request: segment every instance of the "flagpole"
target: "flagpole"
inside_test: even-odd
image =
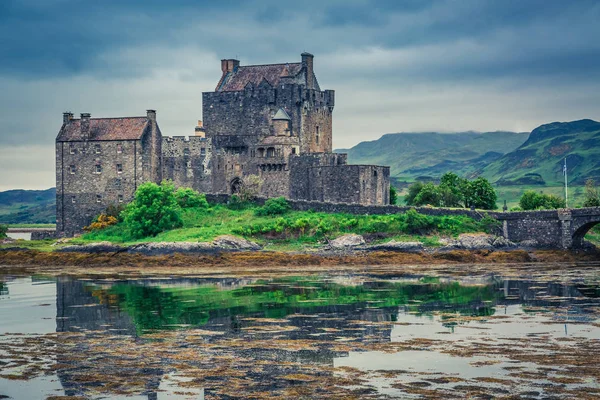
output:
[[[567,160],[565,156],[564,163],[564,168],[563,168],[565,183],[565,205],[567,209],[568,207],[568,188],[567,169]]]

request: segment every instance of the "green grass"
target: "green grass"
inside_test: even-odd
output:
[[[349,233],[365,235],[372,243],[384,242],[393,239],[397,241],[418,241],[428,246],[439,246],[439,235],[455,236],[461,233],[483,231],[486,227],[469,217],[461,216],[427,217],[417,214],[410,219],[407,214],[383,215],[358,215],[322,213],[307,211],[289,211],[282,215],[270,216],[260,216],[256,214],[257,206],[251,206],[238,210],[229,208],[223,205],[217,205],[207,209],[184,209],[182,213],[183,227],[163,232],[154,237],[135,239],[131,237],[123,223],[98,231],[93,231],[73,240],[72,243],[86,243],[104,241],[128,245],[143,242],[208,242],[221,235],[234,235],[246,237],[274,250],[298,251],[316,247],[327,240]]]
[[[24,223],[19,223],[17,224],[8,224],[6,225],[10,228],[37,228],[54,229],[56,228],[56,224],[52,224],[34,223],[30,224]]]

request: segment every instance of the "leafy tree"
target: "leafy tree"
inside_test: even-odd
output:
[[[584,200],[583,207],[600,207],[600,195],[593,179],[589,179],[586,181],[585,188]]]
[[[453,172],[446,172],[441,178],[439,188],[438,186],[442,206],[447,207],[464,207],[465,198],[464,193],[469,184],[468,180],[461,178]]]
[[[426,183],[421,189],[416,196],[413,201],[413,205],[418,206],[429,205],[435,207],[441,207],[441,196],[437,186],[431,183]]]
[[[397,204],[398,198],[397,190],[394,186],[390,185],[390,194],[389,198],[390,204],[394,205]]]
[[[126,227],[130,230],[131,234],[134,238],[140,238],[150,236],[154,236],[163,231],[180,227],[183,225],[181,217],[181,209],[176,200],[174,193],[174,186],[172,182],[168,181],[163,181],[160,185],[150,182],[145,183],[139,186],[135,194],[134,200],[129,204],[123,214]]]
[[[7,225],[0,224],[0,239],[6,238],[7,237],[8,227]]]
[[[408,193],[405,197],[405,203],[408,205],[415,205],[414,202],[415,197],[419,194],[424,185],[422,182],[415,182],[414,184],[410,185],[408,189]]]
[[[198,192],[190,188],[180,188],[175,191],[175,198],[178,205],[182,208],[208,208],[209,206],[205,195]]]
[[[470,181],[466,184],[465,193],[465,207],[473,207],[481,209],[492,210],[497,208],[496,202],[497,200],[497,195],[494,189],[487,179],[480,177],[472,181]]]

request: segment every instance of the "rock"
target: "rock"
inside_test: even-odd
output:
[[[481,250],[492,249],[493,247],[492,243],[495,236],[483,234],[461,234],[458,238],[461,248],[467,250]]]
[[[130,246],[127,250],[128,253],[148,255],[168,255],[178,253],[184,254],[187,253],[215,253],[219,250],[210,243],[192,242],[151,242]]]
[[[70,252],[93,253],[110,253],[123,251],[125,249],[123,247],[109,242],[99,242],[97,243],[93,243],[82,245],[75,245],[67,246],[60,248],[55,251],[59,252]]]
[[[262,247],[256,243],[240,237],[229,235],[223,235],[214,239],[212,244],[220,249],[229,250],[252,251],[261,250]]]
[[[518,243],[519,246],[525,248],[535,248],[540,247],[540,243],[537,240],[533,239],[527,239],[529,240],[525,240]]]
[[[424,250],[423,244],[419,242],[399,242],[392,240],[386,243],[369,246],[368,249],[374,251],[387,251],[410,252],[420,252]]]
[[[498,236],[493,239],[492,246],[495,248],[512,248],[516,247],[516,244],[507,239],[502,236]]]
[[[347,234],[337,238],[329,242],[330,247],[334,249],[346,249],[365,245],[365,240],[361,235],[353,234]]]

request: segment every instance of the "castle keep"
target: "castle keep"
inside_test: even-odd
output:
[[[74,235],[109,206],[131,201],[138,185],[146,181],[158,182],[169,178],[179,187],[190,187],[205,193],[236,193],[248,175],[260,176],[260,195],[264,197],[283,196],[290,199],[370,205],[384,205],[389,203],[389,167],[365,165],[347,165],[347,155],[332,153],[332,115],[335,103],[334,90],[321,90],[313,69],[313,55],[304,52],[299,63],[242,66],[237,59],[221,60],[222,75],[214,91],[203,93],[203,126],[196,129],[203,134],[195,136],[162,136],[154,110],[148,110],[146,117],[106,118],[91,118],[90,114],[81,114],[80,119],[74,119],[72,113],[64,113],[62,126],[56,140],[57,231],[63,235]]]

